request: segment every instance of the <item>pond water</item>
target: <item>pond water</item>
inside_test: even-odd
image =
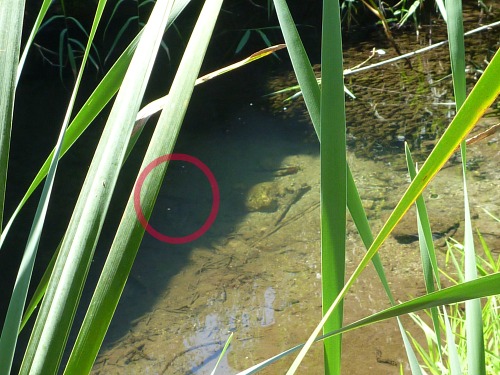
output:
[[[219,374],[233,374],[306,340],[321,317],[321,287],[319,217],[319,146],[310,125],[305,122],[300,100],[287,106],[279,99],[270,99],[271,103],[256,98],[256,102],[229,109],[223,119],[209,120],[191,132],[183,132],[175,151],[192,155],[203,161],[215,175],[220,189],[220,209],[216,222],[199,240],[183,245],[166,244],[146,234],[123,296],[92,374],[210,374],[229,333],[234,332],[233,342],[220,367]],[[409,141],[417,159],[422,162],[453,112],[448,104],[452,100],[446,47],[411,59],[412,69],[403,61],[346,78],[346,85],[358,98],[347,102],[350,145],[348,160],[375,233],[379,230],[409,183],[402,148],[404,139]],[[176,161],[171,164],[150,223],[159,231],[171,236],[187,236],[202,225],[212,206],[211,188],[204,174],[190,163]],[[400,336],[395,319],[344,334],[343,372],[351,374],[399,374],[399,363],[408,371]],[[469,147],[468,156],[471,161],[468,185],[474,227],[480,230],[493,251],[500,252],[499,227],[485,212],[500,213],[497,197],[500,175],[498,168],[498,134]],[[382,247],[380,254],[396,299],[402,301],[424,293],[418,247],[415,214],[412,210]],[[441,258],[444,266],[445,239],[451,236],[461,241],[463,214],[460,164],[451,160],[424,193]],[[352,322],[389,306],[373,267],[369,267],[347,295],[345,305],[345,321]],[[497,28],[466,39],[469,65],[481,69],[499,42]],[[345,67],[355,66],[367,58],[372,48],[385,48],[388,58],[394,53],[378,38],[346,46]],[[347,240],[347,275],[351,273],[366,251],[349,217]],[[429,28],[422,28],[419,38],[412,32],[395,36],[403,51],[415,50],[429,43]],[[299,370],[303,374],[322,374],[322,345],[315,345]],[[488,129],[498,121],[498,104],[480,123],[473,133]],[[284,72],[269,78],[269,91],[294,81]],[[263,374],[282,374],[291,362],[292,356],[264,370]],[[443,39],[442,26],[433,25],[433,43]],[[478,14],[471,12],[467,25],[468,30],[477,26]],[[405,326],[422,337],[408,319],[402,319]],[[281,110],[262,110],[264,104]],[[470,85],[475,80],[471,68]]]

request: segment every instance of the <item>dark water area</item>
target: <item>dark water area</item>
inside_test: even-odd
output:
[[[120,304],[93,373],[100,374],[128,373],[207,374],[230,331],[236,333],[236,339],[221,372],[231,374],[305,340],[320,317],[319,214],[318,145],[310,125],[305,120],[300,102],[283,112],[281,100],[261,97],[278,85],[294,83],[285,53],[279,53],[282,62],[270,57],[196,88],[175,151],[196,156],[208,165],[218,180],[221,193],[221,206],[216,222],[203,237],[186,245],[166,245],[146,234]],[[346,79],[346,83],[360,99],[347,104],[360,115],[350,117],[350,164],[359,177],[362,195],[375,228],[380,227],[395,198],[406,181],[406,174],[390,174],[401,169],[401,162],[393,156],[401,151],[400,144],[389,150],[399,134],[409,139],[412,132],[399,133],[401,120],[411,124],[425,119],[404,116],[421,112],[423,108],[416,106],[400,111],[408,97],[419,91],[419,80],[411,77],[396,89],[399,96],[395,103],[385,103],[386,97],[374,93],[373,87],[388,93],[390,82],[400,83],[405,73],[405,62],[399,62],[396,72],[392,68]],[[71,73],[65,72],[65,85],[61,84],[58,70],[44,64],[43,70],[30,73],[21,81],[17,97],[6,211],[6,218],[13,211],[44,158],[54,145],[70,94]],[[106,119],[103,113],[61,161],[33,279],[35,285],[64,232]],[[151,224],[170,236],[183,236],[197,229],[206,217],[211,205],[210,188],[204,175],[190,164],[174,161],[169,168]],[[346,360],[350,373],[391,374],[399,372],[394,363],[406,363],[394,324],[383,324],[346,337]],[[89,276],[89,284],[82,298],[82,309],[86,307],[115,232],[154,126],[153,118],[146,128],[134,152],[124,166]],[[422,291],[422,286],[413,280],[418,272],[418,257],[398,255],[413,250],[415,245],[404,245],[392,238],[388,245],[391,250],[400,249],[387,262],[397,297],[403,300]],[[1,285],[12,285],[20,258],[38,197],[37,192],[12,229],[12,234],[0,255]],[[382,59],[395,55],[380,29],[371,28],[345,37],[345,67],[354,66],[365,59],[373,46],[388,51]],[[381,295],[372,269],[359,283],[345,306],[352,320],[386,306]],[[484,206],[498,213],[498,203],[487,197],[498,183],[498,173],[494,171],[494,157],[498,151],[498,141],[496,137],[487,152],[477,152],[482,161],[477,174],[480,184],[471,188],[471,194],[483,194]],[[176,61],[161,54],[145,102],[165,94]],[[468,60],[481,63],[498,44],[498,29],[465,40],[481,44]],[[225,34],[217,35],[202,74],[222,65],[217,57],[231,55],[238,38],[224,45]],[[367,113],[373,116],[375,105],[379,116],[399,124],[391,139],[370,138],[374,133],[387,134],[387,127],[377,128],[376,123],[366,121]],[[404,39],[400,47],[405,53],[428,43],[429,28],[423,26],[420,39],[416,43],[414,31],[394,34]],[[443,64],[438,79],[449,72],[444,49],[426,62],[424,58],[411,61],[424,72]],[[363,253],[353,225],[349,222],[350,270]],[[321,348],[317,347],[306,364],[308,374],[318,374],[322,372]],[[305,28],[311,48],[311,62],[319,63],[317,29]],[[441,232],[454,225],[460,214],[452,210],[441,218]],[[88,77],[80,94],[79,106],[98,81]],[[467,28],[472,29],[479,21],[477,11],[470,6]],[[455,177],[451,167],[445,180],[435,186],[442,193]],[[317,3],[302,11],[306,21],[317,16]],[[486,232],[497,250],[498,229],[490,225]],[[360,342],[369,342],[361,364],[356,349]],[[264,47],[252,38],[248,48],[249,53]],[[8,301],[11,287],[1,289],[0,301]],[[399,228],[400,235],[412,234],[413,229]],[[280,373],[283,367],[275,367],[267,373]],[[433,212],[442,211],[442,205],[436,205]],[[482,225],[487,225],[483,215],[479,214]],[[433,40],[443,35],[433,31]],[[396,166],[394,170],[387,170],[388,163]],[[82,320],[82,310],[77,315],[77,322]],[[450,100],[450,91],[441,99]]]

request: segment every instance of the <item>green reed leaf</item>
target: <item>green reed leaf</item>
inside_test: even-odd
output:
[[[121,221],[80,331],[66,368],[65,373],[70,374],[80,371],[88,372],[93,364],[119,300],[129,274],[145,230],[139,222],[134,207],[134,196],[132,191]],[[186,111],[216,19],[223,0],[209,0],[204,5],[177,72],[142,165],[141,170],[152,161],[163,155],[172,151]],[[162,164],[155,169],[144,183],[141,190],[141,202],[142,210],[147,220],[150,216],[166,170],[166,165]]]
[[[321,67],[322,81],[320,103],[320,122],[321,126],[320,143],[321,183],[320,187],[321,197],[321,261],[322,299],[323,315],[327,312],[329,307],[342,289],[345,281],[345,260],[347,185],[346,132],[345,97],[344,93],[342,40],[339,2],[335,0],[329,0],[323,2],[323,20],[329,20],[323,23]],[[332,339],[324,341],[325,374],[340,374],[342,348],[340,335]],[[339,307],[323,327],[323,331],[333,331],[343,326],[343,307],[341,303]],[[294,374],[298,367],[292,365],[286,374]]]

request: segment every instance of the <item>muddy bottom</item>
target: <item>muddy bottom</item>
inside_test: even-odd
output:
[[[175,152],[190,154],[204,162],[216,177],[220,190],[220,210],[214,225],[198,240],[182,245],[166,244],[146,234],[123,296],[92,374],[210,374],[227,337],[234,332],[232,344],[217,373],[234,374],[305,341],[321,319],[321,296],[319,184],[319,146],[308,125],[295,118],[287,120],[259,110],[257,105],[248,104],[223,121],[190,134],[182,134]],[[357,111],[363,114],[362,119],[349,116],[351,140],[348,161],[354,176],[374,234],[378,232],[410,182],[400,144],[383,153],[382,148],[400,141],[398,135],[410,141],[418,162],[422,162],[432,144],[421,133],[440,128],[427,116],[444,117],[436,108],[450,100],[451,90],[440,91],[430,87],[431,79],[424,75],[421,80],[405,77],[405,63],[398,63],[396,79],[401,82],[397,102],[390,104],[385,99],[395,95],[382,83],[391,70],[375,70],[369,74],[384,97],[362,92],[367,83],[361,79],[347,81],[361,97]],[[205,176],[190,163],[172,162],[150,223],[157,230],[170,236],[187,236],[202,226],[212,207],[211,188]],[[409,370],[396,319],[345,333],[342,368],[344,374],[397,375],[401,364],[406,374]],[[468,148],[468,189],[473,228],[479,229],[495,255],[500,251],[499,226],[488,214],[500,215],[497,194],[500,176],[498,169],[499,146],[498,133]],[[379,251],[395,300],[402,302],[425,293],[421,268],[415,213],[412,208]],[[463,196],[460,164],[455,156],[424,192],[441,267],[445,267],[446,240],[451,236],[459,241],[463,240]],[[347,295],[345,302],[345,323],[350,323],[390,306],[373,266],[369,266]],[[366,251],[352,221],[348,217],[346,275],[352,273]],[[302,374],[323,374],[322,344],[315,344],[298,371]],[[438,67],[440,79],[448,72],[447,59],[423,56],[414,62],[423,71]],[[283,374],[293,359],[292,355],[263,370],[261,374]],[[493,112],[474,129],[474,134],[489,128],[499,121]],[[404,316],[403,325],[421,340],[423,334]],[[387,125],[395,130],[385,138],[364,137],[361,129],[370,134],[387,134]],[[347,55],[346,60],[352,67],[367,57],[359,52],[356,60]],[[409,107],[412,116],[401,121],[399,108]]]
[[[177,152],[191,153],[206,163],[216,176],[221,192],[221,207],[216,223],[202,238],[187,245],[168,245],[146,235],[123,297],[108,334],[108,339],[93,370],[93,374],[209,374],[230,332],[235,332],[232,344],[218,374],[234,374],[306,340],[321,317],[321,286],[319,220],[319,164],[318,145],[309,141],[300,130],[291,131],[288,126],[250,107],[226,125],[222,143],[219,132],[199,134],[181,142]],[[190,223],[204,220],[211,202],[210,187],[203,175],[184,165],[176,166],[167,175],[168,189],[159,198],[151,225],[169,235],[186,235]],[[401,339],[395,319],[344,334],[344,373],[367,374],[399,374],[399,363],[407,368]],[[469,191],[474,228],[480,228],[492,250],[499,251],[498,227],[483,209],[498,215],[499,209],[496,194],[499,183],[499,172],[495,166],[499,151],[497,137],[470,147],[468,156],[482,160],[477,169],[469,173]],[[411,240],[417,233],[415,215],[411,212],[383,246],[380,254],[396,300],[402,301],[424,293],[418,243]],[[407,173],[383,163],[360,158],[350,153],[348,159],[368,212],[373,231],[377,231],[409,183]],[[440,255],[440,264],[444,266],[445,238],[451,234],[460,241],[463,217],[460,165],[449,163],[425,192],[433,230],[443,232],[443,237],[435,241]],[[345,306],[345,322],[349,323],[390,306],[374,269],[370,265],[347,295]],[[347,275],[351,273],[363,255],[365,250],[353,224],[349,218],[347,241]],[[322,374],[322,347],[319,343],[307,357],[299,373]],[[265,370],[264,374],[283,374],[294,357],[290,356]],[[274,207],[248,208],[248,201],[274,200]],[[184,207],[174,219],[172,212],[179,205]],[[262,190],[253,188],[262,183],[271,185]],[[409,329],[419,334],[404,318]],[[488,128],[488,120],[480,126]]]

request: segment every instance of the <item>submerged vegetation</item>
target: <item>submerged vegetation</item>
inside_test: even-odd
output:
[[[267,12],[275,9],[297,80],[320,145],[321,173],[321,245],[322,319],[305,342],[240,373],[251,374],[292,353],[297,353],[287,374],[299,372],[302,361],[315,341],[323,341],[325,374],[341,374],[342,334],[390,318],[397,318],[412,373],[419,374],[437,364],[449,364],[449,373],[487,374],[498,362],[498,341],[492,332],[499,327],[495,295],[500,294],[498,262],[486,247],[487,268],[475,250],[467,190],[467,135],[500,94],[500,53],[496,52],[470,93],[466,95],[464,36],[461,1],[436,2],[447,21],[456,114],[424,163],[416,168],[407,145],[406,158],[411,182],[379,233],[374,236],[346,156],[347,146],[341,18],[354,23],[357,4],[353,2],[324,1],[322,5],[321,58],[321,88],[319,85],[286,1],[267,2]],[[0,239],[0,252],[5,252],[5,241],[14,229],[13,223],[36,188],[44,182],[26,245],[16,244],[23,253],[14,284],[2,287],[12,288],[0,337],[0,375],[12,373],[16,350],[21,354],[20,374],[90,373],[97,356],[129,275],[145,231],[136,214],[134,189],[130,190],[126,207],[113,206],[112,198],[122,166],[134,147],[147,121],[158,111],[160,115],[137,174],[138,181],[145,167],[173,151],[195,85],[278,50],[279,46],[257,53],[241,63],[197,79],[214,31],[215,23],[223,5],[221,0],[208,0],[204,3],[166,96],[139,110],[160,49],[169,50],[164,41],[164,33],[184,10],[190,1],[157,0],[147,21],[137,16],[138,33],[102,79],[78,112],[74,115],[86,65],[91,64],[101,69],[95,44],[96,32],[112,22],[103,18],[106,0],[99,0],[86,39],[77,41],[66,31],[59,34],[59,67],[68,61],[75,78],[69,103],[60,104],[66,112],[52,151],[14,212],[3,227]],[[465,234],[463,242],[463,262],[456,262],[460,277],[453,286],[445,288],[441,283],[429,217],[422,194],[427,186],[457,149],[461,149],[463,203]],[[25,98],[15,95],[27,55],[38,31],[55,20],[51,18],[43,23],[52,0],[44,0],[21,55],[21,40],[25,2],[5,0],[0,8],[0,84],[2,92],[0,107],[0,213],[3,218],[12,127],[17,126],[12,108]],[[30,285],[49,205],[57,205],[59,196],[51,196],[59,162],[86,129],[101,114],[107,118],[70,221],[64,224],[67,228],[38,286]],[[396,303],[378,252],[397,224],[415,203],[417,210],[419,240],[426,293],[402,303]],[[344,325],[343,299],[364,270],[372,261],[392,307],[348,325]],[[76,324],[75,316],[106,218],[110,211],[124,211],[83,321]],[[380,19],[384,32],[395,48],[389,23],[396,19],[400,24],[417,15],[419,2],[391,7],[384,3],[382,10],[374,2],[362,0],[363,4]],[[149,220],[168,165],[163,162],[142,184],[138,196],[144,217]],[[346,245],[347,209],[366,248],[366,253],[351,275],[346,274]],[[413,314],[434,345],[426,350],[417,342],[413,347],[399,316],[429,309],[431,326]],[[235,49],[241,51],[254,32],[267,44],[271,42],[262,27],[245,30]],[[112,58],[111,52],[121,42],[123,25],[104,60]],[[465,301],[465,312],[440,307]],[[19,338],[19,333],[31,329],[26,346]],[[69,20],[80,29],[81,22],[65,15],[66,28]],[[79,332],[74,342],[68,340],[71,330]],[[109,115],[104,109],[116,94]],[[77,64],[75,45],[82,55]],[[481,298],[489,299],[482,311]],[[481,314],[491,308],[491,314]]]

